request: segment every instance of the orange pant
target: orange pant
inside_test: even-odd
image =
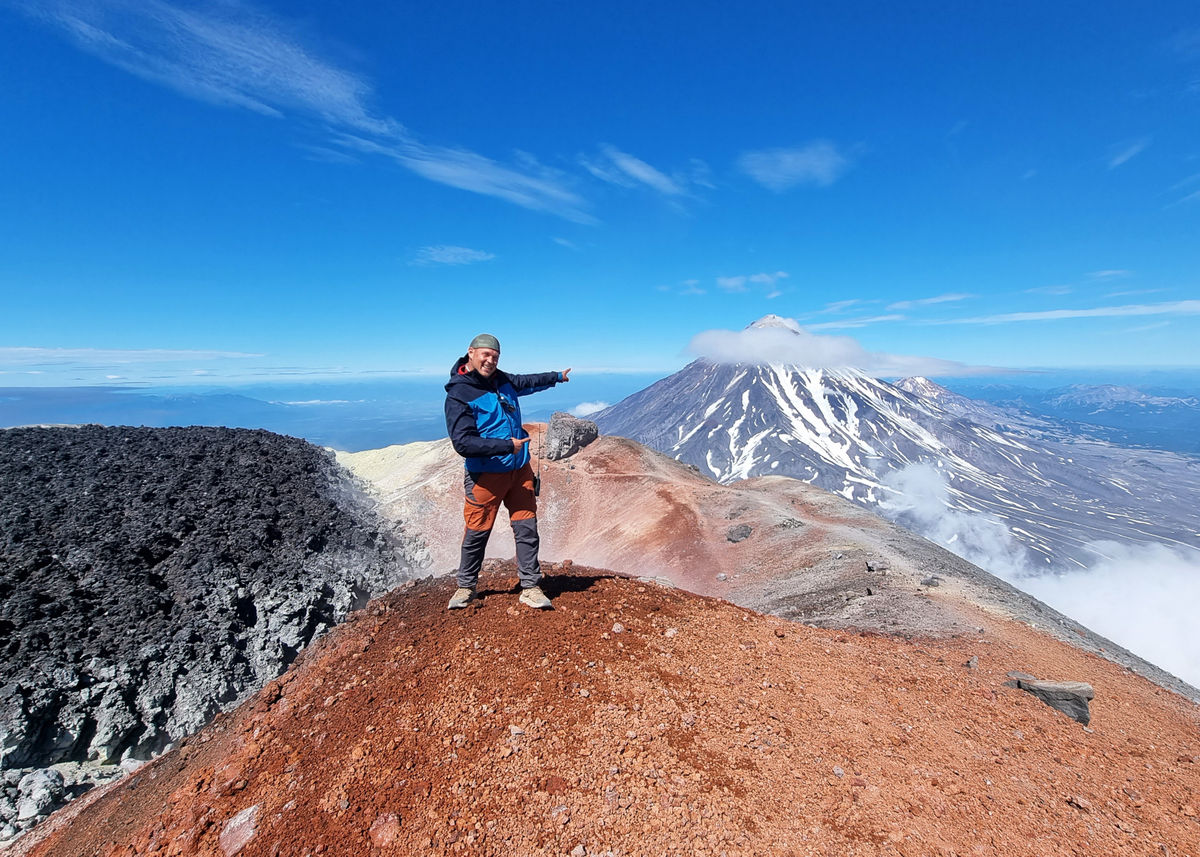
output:
[[[464,516],[467,529],[478,532],[491,531],[502,502],[508,510],[512,522],[536,518],[536,498],[534,492],[534,476],[531,464],[527,463],[520,470],[504,473],[466,473],[464,481]]]

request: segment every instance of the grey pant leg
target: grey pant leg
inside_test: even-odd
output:
[[[460,564],[457,574],[457,583],[459,587],[472,589],[476,587],[489,536],[491,530],[479,531],[466,529],[461,548]]]
[[[540,541],[537,529],[537,519],[535,517],[512,522],[515,544],[520,586],[526,588],[536,585],[541,580],[541,574],[538,559]]]

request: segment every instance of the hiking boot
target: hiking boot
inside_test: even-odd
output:
[[[474,589],[459,587],[448,602],[447,609],[451,610],[464,608],[474,599],[476,594]]]
[[[551,602],[539,586],[535,586],[524,588],[520,594],[519,601],[528,606],[537,609],[546,609],[552,607]]]

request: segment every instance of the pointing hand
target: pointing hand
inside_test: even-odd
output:
[[[522,447],[530,441],[530,437],[522,438],[512,438],[513,446],[513,453],[519,453]]]
[[[572,370],[571,368],[567,368],[561,372],[562,380],[561,382],[569,382],[569,374]]]

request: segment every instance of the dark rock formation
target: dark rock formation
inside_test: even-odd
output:
[[[739,524],[729,528],[726,533],[727,540],[732,543],[738,543],[749,537],[753,531],[752,527],[746,524]]]
[[[551,418],[546,437],[544,457],[549,460],[557,460],[569,457],[596,439],[600,435],[595,422],[577,418],[565,412],[555,412]]]
[[[0,768],[34,768],[65,761],[145,759],[194,730],[283,671],[301,648],[352,610],[410,576],[400,532],[380,522],[329,453],[306,442],[265,432],[216,428],[86,428],[26,428],[0,431]]]
[[[1017,687],[1032,694],[1051,707],[1067,715],[1086,727],[1090,722],[1089,701],[1094,698],[1094,690],[1088,683],[1073,681],[1060,682],[1016,679]]]

